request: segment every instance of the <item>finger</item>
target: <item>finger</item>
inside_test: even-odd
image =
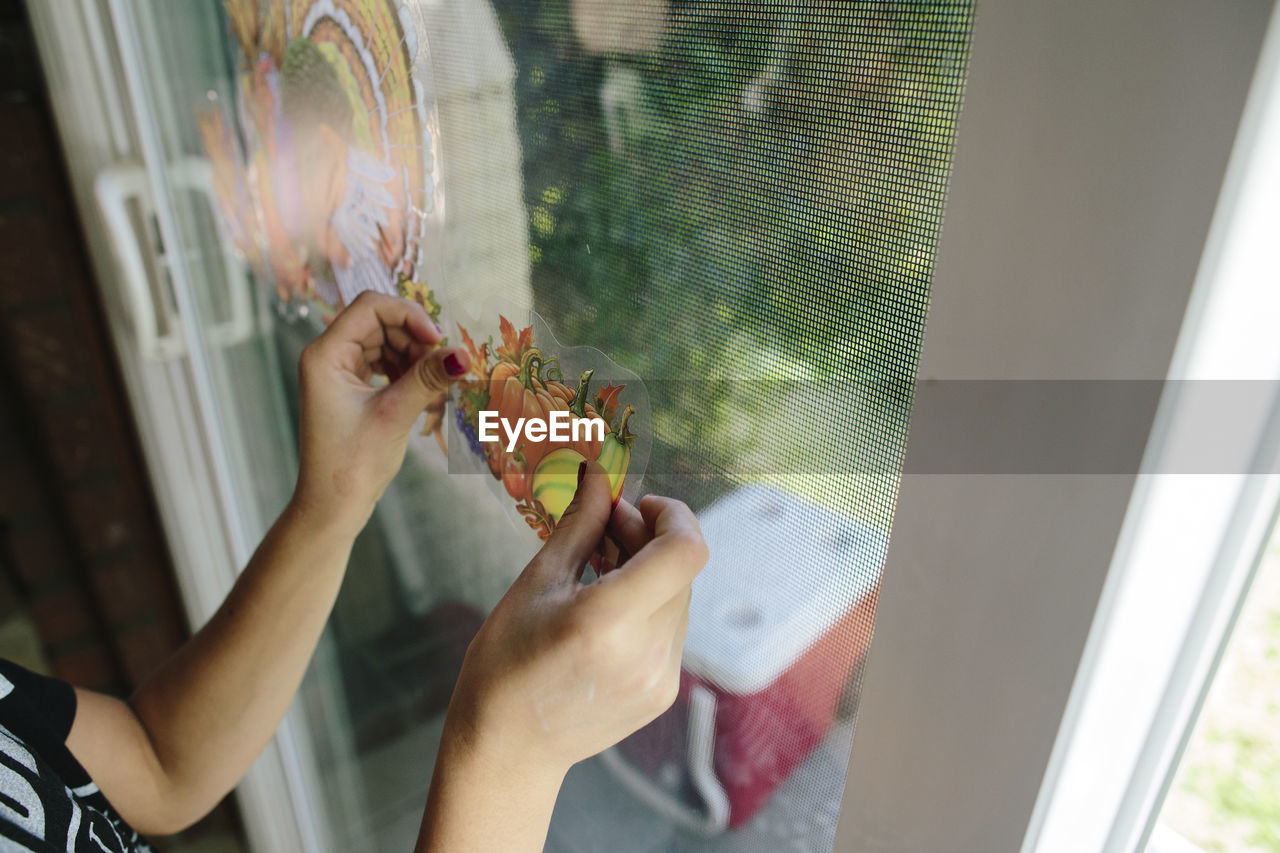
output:
[[[438,347],[438,344],[428,344],[414,340],[408,341],[404,349],[397,349],[390,342],[392,336],[389,329],[388,342],[376,348],[365,351],[367,356],[373,352],[373,360],[392,367],[384,373],[393,381],[399,379],[409,368]]]
[[[461,347],[448,347],[434,350],[411,365],[406,364],[392,365],[403,368],[403,374],[380,393],[386,395],[381,404],[387,406],[395,419],[411,424],[422,410],[449,388],[450,384],[465,374],[470,363],[469,355]]]
[[[387,368],[386,375],[394,381],[404,374],[410,365],[407,356],[403,353],[385,344],[381,354],[381,360]]]
[[[380,358],[383,348],[388,342],[406,344],[412,356],[437,345],[442,334],[418,303],[382,294],[365,291],[334,318],[326,320],[328,327],[311,345],[319,361],[359,375],[365,372],[361,362],[370,363]]]
[[[606,534],[599,543],[592,564],[598,575],[604,575],[616,568],[622,561],[622,552],[616,542]]]
[[[412,301],[370,291],[366,291],[360,295],[337,316],[320,338],[339,344],[357,342],[363,346],[381,345],[386,339],[386,329],[391,328],[403,329],[412,339],[428,343],[437,342],[442,335],[421,306]]]
[[[638,552],[652,537],[653,533],[636,507],[628,501],[622,499],[614,509],[608,525],[607,532],[625,553],[632,554]]]
[[[438,341],[434,342],[424,342],[413,340],[404,351],[407,358],[410,363],[416,362],[424,356],[437,349],[440,345]]]
[[[444,347],[429,353],[410,365],[400,364],[404,374],[384,390],[385,397],[381,405],[387,406],[393,417],[410,423],[441,394],[448,391],[449,385],[462,377],[472,359],[462,347]]]
[[[596,550],[603,536],[610,514],[611,495],[608,476],[598,462],[588,461],[580,466],[581,477],[574,497],[534,562],[546,580],[579,580],[587,561]]]
[[[398,357],[402,355],[384,344],[364,348],[362,351],[362,356],[365,361],[371,365],[381,362],[387,362],[389,355],[394,354]]]
[[[654,536],[623,565],[600,580],[600,594],[653,613],[670,600],[701,571],[708,558],[708,552],[695,516],[681,501],[649,495],[642,499],[638,508],[647,523],[653,527]]]
[[[359,375],[367,374],[370,370],[375,373],[387,376],[390,380],[394,381],[402,375],[409,363],[405,355],[387,345],[367,348],[363,351],[363,358],[366,364],[352,366]]]
[[[418,341],[405,328],[392,326],[384,328],[385,339],[384,348],[389,348],[403,355],[407,355],[411,345]]]
[[[399,379],[404,373],[403,367],[398,364],[392,363],[379,359],[371,365],[367,372],[371,375],[378,374],[386,377],[389,383],[393,383]],[[370,378],[366,376],[366,381]]]

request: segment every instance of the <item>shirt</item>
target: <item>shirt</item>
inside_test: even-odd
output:
[[[0,851],[64,851],[68,853],[151,853],[151,848],[114,810],[64,743],[76,713],[76,695],[70,684],[34,673],[0,658]]]

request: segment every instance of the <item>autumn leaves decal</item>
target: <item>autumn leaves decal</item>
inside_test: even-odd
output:
[[[592,381],[597,368],[587,366],[569,383],[560,356],[550,355],[535,345],[532,325],[519,331],[504,317],[499,318],[501,344],[486,343],[477,347],[470,333],[461,328],[462,340],[472,356],[471,371],[461,380],[456,423],[472,452],[482,457],[529,526],[545,539],[563,514],[576,490],[578,468],[582,461],[596,460],[609,475],[614,500],[621,495],[631,463],[636,436],[631,429],[636,406],[624,401],[625,384]]]

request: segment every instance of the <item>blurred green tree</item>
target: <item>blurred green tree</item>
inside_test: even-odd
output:
[[[825,418],[849,421],[855,402],[883,426],[876,441],[901,441],[909,406],[964,74],[972,9],[969,2],[869,2],[865,0],[676,0],[638,0],[632,22],[646,20],[646,32],[629,32],[626,14],[596,0],[494,0],[517,68],[517,118],[523,149],[532,277],[537,308],[567,340],[595,345],[646,377],[697,380],[668,387],[660,407],[666,418],[652,468],[674,472],[716,468],[733,480],[735,461],[751,450],[725,439],[728,419],[795,403],[778,397],[777,381],[804,380],[842,387]],[[655,39],[649,18],[666,16]],[[769,380],[749,389],[731,379]]]

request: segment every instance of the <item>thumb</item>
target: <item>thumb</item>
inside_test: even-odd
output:
[[[586,461],[580,468],[583,474],[573,498],[536,560],[541,575],[579,579],[588,560],[598,547],[611,514],[611,493],[608,475],[596,461]]]
[[[382,392],[386,397],[386,404],[399,416],[412,421],[425,408],[449,390],[450,384],[466,373],[470,363],[469,354],[460,347],[444,347],[433,350],[420,358]]]

